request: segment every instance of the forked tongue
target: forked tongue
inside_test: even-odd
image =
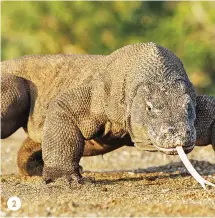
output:
[[[181,146],[177,146],[179,147],[176,147],[176,149],[178,153],[181,160],[185,166],[186,168],[189,172],[201,185],[205,190],[206,188],[205,184],[210,185],[214,187],[215,187],[215,184],[212,183],[206,180],[197,172],[188,159],[182,147]]]

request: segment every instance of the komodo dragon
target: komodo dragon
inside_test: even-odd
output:
[[[122,146],[127,136],[138,147],[143,147],[151,144],[166,154],[177,154],[176,147],[183,146],[184,151],[188,153],[193,149],[196,138],[196,131],[194,126],[196,101],[196,94],[180,60],[172,52],[154,43],[140,43],[126,46],[106,56],[88,55],[38,55],[26,56],[1,63],[2,77],[2,84],[1,137],[5,138],[9,136],[19,128],[24,127],[30,139],[37,143],[41,143],[42,151],[42,158],[44,162],[43,178],[47,183],[63,176],[69,181],[73,180],[80,181],[82,177],[79,171],[79,160],[83,156],[85,140],[108,141],[108,147],[112,145],[111,140],[117,140]]]
[[[215,97],[203,95],[199,95],[201,96],[197,96],[196,103],[197,101],[196,112],[196,117],[195,124],[196,132],[197,136],[195,146],[202,146],[211,145],[215,151]],[[42,159],[42,155],[41,144],[33,142],[29,137],[24,142],[19,151],[17,160],[20,174],[23,175],[42,175],[43,163]],[[85,144],[84,152],[83,156],[90,156],[104,154],[111,151],[110,148],[115,149],[121,147],[121,144],[118,145],[114,143],[111,147],[105,144],[102,144],[94,140],[88,140]],[[150,145],[148,148],[149,151],[156,151],[158,150]],[[129,145],[134,146],[134,144],[129,144],[131,143],[128,138],[126,142],[125,140],[125,145]],[[147,148],[145,147],[142,149],[147,150]]]

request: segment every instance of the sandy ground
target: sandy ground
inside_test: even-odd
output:
[[[17,170],[16,159],[18,149],[25,136],[21,129],[11,137],[2,141],[1,164],[2,175],[1,176],[1,193],[2,201],[1,216],[72,216],[180,216],[215,216],[215,188],[208,187],[207,191],[203,190],[199,184],[190,176],[177,156],[167,156],[161,153],[153,153],[140,151],[135,148],[124,147],[103,156],[91,157],[87,157],[80,160],[84,170],[83,176],[86,182],[82,185],[78,184],[69,184],[63,179],[58,179],[55,183],[45,184],[40,177],[20,177]],[[197,170],[207,179],[215,183],[215,155],[210,145],[209,147],[196,148],[188,155]],[[22,207],[17,211],[12,212],[7,207],[7,199],[12,196],[18,196],[22,202]]]

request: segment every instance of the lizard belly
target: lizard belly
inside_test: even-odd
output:
[[[128,136],[126,136],[122,138],[108,138],[104,137],[88,140],[85,141],[85,145],[84,152],[83,156],[91,156],[102,155],[106,153],[110,152],[121,147],[125,145],[128,146],[133,146],[133,144]]]

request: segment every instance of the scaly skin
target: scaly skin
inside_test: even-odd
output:
[[[17,77],[13,75],[6,74],[5,76],[3,73],[1,80],[1,138],[6,138],[12,134],[18,129],[21,127],[26,127],[27,119],[28,121],[29,111],[29,102],[28,91],[29,93],[27,82],[22,78]]]
[[[214,150],[215,150],[215,97],[203,95],[197,97],[197,105],[196,109],[197,117],[195,123],[196,131],[197,133],[196,146],[205,146],[211,144]]]
[[[202,95],[197,97],[196,117],[195,126],[197,133],[196,146],[205,146],[211,144],[215,151],[215,97],[208,96]],[[43,166],[41,144],[35,143],[31,140],[27,138],[23,144],[18,154],[18,166],[21,174],[23,175],[42,175],[42,170]],[[104,154],[120,147],[126,145],[134,146],[128,137],[125,141],[120,144],[114,144],[114,142],[109,143],[109,145],[105,144],[99,143],[95,140],[89,140],[85,142],[85,147],[83,156],[91,156]],[[40,152],[40,155],[35,155],[38,151]],[[38,173],[38,166],[40,166],[39,170],[39,174]],[[32,150],[28,150],[30,146]],[[156,149],[151,149],[156,152]],[[150,151],[150,146],[149,149]]]
[[[183,146],[186,152],[190,152],[196,139],[196,132],[194,126],[195,117],[196,95],[192,85],[188,78],[181,62],[172,52],[154,43],[140,43],[126,46],[106,56],[88,55],[40,55],[26,56],[1,63],[3,81],[2,86],[2,109],[1,113],[2,127],[2,138],[6,138],[20,127],[24,127],[30,139],[36,143],[42,143],[42,158],[44,162],[43,179],[48,182],[63,176],[69,181],[74,180],[80,181],[79,162],[84,152],[85,140],[102,140],[106,138],[110,141],[114,139],[122,140],[129,136],[136,146],[142,148],[152,145],[167,154],[177,154],[176,147]]]

